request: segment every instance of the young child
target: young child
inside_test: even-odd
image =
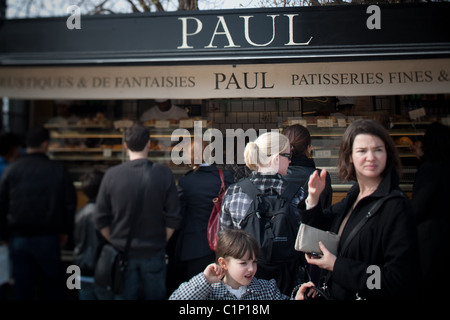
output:
[[[79,290],[79,300],[97,300],[98,298],[94,283],[94,271],[97,251],[99,244],[99,240],[94,222],[94,214],[97,209],[95,202],[104,173],[95,169],[94,171],[86,173],[80,177],[81,184],[81,189],[88,198],[88,203],[84,206],[76,213],[75,218],[74,243],[74,263],[80,267],[81,271],[80,283],[81,285],[81,290]]]
[[[187,282],[182,283],[170,296],[169,300],[234,300],[238,299],[247,300],[287,300],[291,298],[282,294],[278,288],[274,279],[269,280],[257,279],[254,276],[257,270],[257,257],[259,253],[259,247],[255,239],[249,234],[241,230],[233,229],[228,229],[220,232],[216,252],[216,262],[207,266],[203,273],[196,275]],[[314,284],[310,282],[302,285],[298,291],[296,296],[296,300],[303,300],[305,292]]]

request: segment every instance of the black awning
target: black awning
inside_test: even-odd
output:
[[[383,59],[441,58],[450,56],[450,3],[421,3],[419,4],[379,5],[373,8],[366,5],[348,5],[317,7],[275,8],[202,11],[184,11],[165,13],[133,14],[50,18],[40,19],[17,19],[3,21],[0,30],[0,66],[37,65],[168,64],[262,63],[285,62],[376,60]],[[67,23],[78,17],[81,29],[69,29]]]

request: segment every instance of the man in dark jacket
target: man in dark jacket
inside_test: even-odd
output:
[[[145,187],[141,186],[141,178],[147,169],[149,163],[147,159],[150,146],[150,137],[149,130],[141,125],[134,125],[126,130],[124,144],[129,156],[129,161],[113,167],[106,172],[101,184],[96,203],[97,211],[95,215],[96,227],[106,239],[114,246],[123,251],[130,230],[133,213],[137,214],[130,248],[123,292],[114,298],[131,300],[139,298],[139,288],[141,284],[145,299],[166,299],[166,274],[165,251],[166,244],[175,230],[179,228],[181,222],[180,205],[174,177],[170,168],[164,165],[153,163],[150,170],[149,179]],[[144,189],[142,199],[137,199],[139,187]]]
[[[46,299],[61,299],[64,282],[61,277],[63,273],[60,254],[61,246],[65,245],[69,234],[73,228],[73,220],[76,207],[76,193],[69,174],[63,165],[51,160],[45,155],[49,142],[49,131],[41,127],[32,129],[27,135],[26,142],[26,155],[8,166],[3,174],[0,186],[0,232],[3,241],[8,242],[13,272],[15,299],[35,299],[35,285],[40,284],[42,297]]]
[[[420,158],[421,162],[415,175],[412,197],[412,203],[419,241],[419,257],[422,276],[420,298],[429,299],[442,298],[446,296],[446,290],[450,284],[450,280],[441,270],[442,261],[448,261],[450,255],[447,245],[450,241],[450,184],[450,128],[440,123],[435,122],[427,126],[422,142],[422,148],[423,153]]]

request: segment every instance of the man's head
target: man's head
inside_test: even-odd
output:
[[[29,153],[30,152],[46,152],[49,142],[50,138],[50,134],[48,130],[46,128],[42,127],[34,127],[29,130],[26,136],[26,147]]]
[[[143,151],[150,139],[150,133],[149,129],[142,125],[138,124],[134,124],[134,125],[130,127],[125,131],[124,142],[126,143],[127,147],[130,151],[137,152]]]
[[[6,159],[13,158],[15,159],[15,156],[18,156],[20,152],[19,151],[21,145],[19,137],[15,134],[11,132],[3,132],[5,133],[0,133],[0,156]]]
[[[168,111],[171,107],[171,101],[168,99],[155,99],[155,105],[162,111]]]

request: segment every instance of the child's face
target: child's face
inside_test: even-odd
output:
[[[222,268],[225,272],[224,284],[225,283],[229,285],[234,289],[237,289],[242,286],[248,286],[253,278],[257,270],[257,262],[256,258],[252,255],[246,254],[242,259],[236,259],[231,257],[223,258],[219,258],[219,263]]]

